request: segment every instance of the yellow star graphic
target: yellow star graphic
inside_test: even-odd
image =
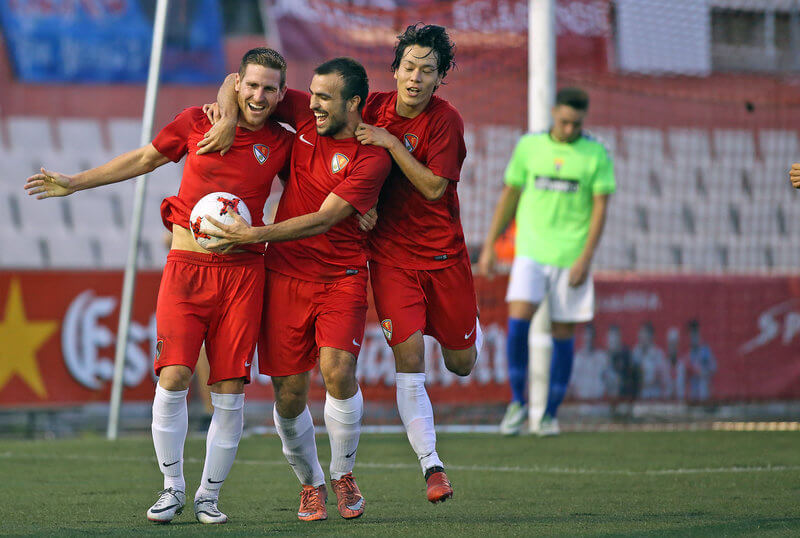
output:
[[[36,354],[39,349],[56,330],[58,323],[54,321],[30,321],[26,317],[22,296],[21,286],[18,279],[13,279],[10,285],[3,318],[0,322],[0,376],[0,392],[16,373],[33,391],[39,398],[47,398],[47,392],[36,359]]]

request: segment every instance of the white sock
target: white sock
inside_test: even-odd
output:
[[[223,394],[211,392],[211,399],[214,409],[207,436],[206,453],[200,488],[199,486],[194,498],[218,498],[220,489],[230,470],[234,461],[243,429],[243,414],[244,394]]]
[[[478,318],[476,321],[476,338],[474,343],[476,350],[476,363],[478,359],[479,361],[481,351],[484,343],[484,335]]]
[[[341,400],[332,397],[330,393],[326,393],[326,401],[324,409],[325,422],[329,435],[331,447],[331,458],[330,469],[331,479],[338,480],[345,474],[352,472],[355,461],[355,455],[358,445],[361,427],[361,420],[363,413],[363,397],[359,387],[356,394],[349,399]]]
[[[152,411],[152,433],[155,450],[160,470],[164,475],[164,489],[171,488],[185,492],[185,481],[183,473],[183,451],[188,428],[188,416],[186,400],[188,390],[176,391],[169,391],[158,385],[155,394]]]
[[[436,451],[436,439],[432,406],[425,387],[425,373],[396,373],[396,382],[398,410],[412,448],[416,454],[421,465],[423,474],[427,469],[436,466],[444,467]]]
[[[278,415],[277,408],[273,409],[273,416],[277,432],[281,438],[284,455],[293,469],[301,484],[317,487],[325,483],[325,477],[318,459],[313,421],[307,406],[302,413],[294,418],[284,418]]]

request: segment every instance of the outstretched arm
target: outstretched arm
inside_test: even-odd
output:
[[[489,276],[493,273],[495,261],[495,256],[494,245],[498,239],[509,225],[515,213],[522,191],[522,189],[506,185],[503,190],[497,203],[487,236],[484,241],[478,264],[478,271],[480,275]]]
[[[30,195],[36,195],[37,199],[66,196],[78,191],[118,182],[145,174],[170,161],[167,157],[158,152],[151,143],[138,149],[125,153],[98,167],[70,176],[41,168],[41,173],[28,177],[24,187]]]
[[[205,248],[212,250],[224,250],[235,244],[241,244],[290,241],[318,235],[326,232],[337,223],[354,214],[355,210],[347,201],[332,192],[326,198],[317,212],[306,214],[273,224],[260,227],[251,227],[237,214],[229,210],[229,214],[233,217],[235,222],[230,225],[222,224],[210,216],[206,217],[210,222],[219,228],[221,232],[212,231],[208,234],[221,239]]]

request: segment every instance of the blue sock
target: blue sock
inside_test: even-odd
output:
[[[507,352],[509,376],[509,380],[512,392],[512,401],[525,405],[526,401],[526,392],[528,372],[529,349],[528,340],[531,321],[523,319],[509,318],[508,323]]]
[[[553,348],[549,384],[548,397],[545,415],[555,419],[557,411],[565,396],[570,378],[573,363],[574,353],[574,338],[566,339],[557,339],[553,338]]]

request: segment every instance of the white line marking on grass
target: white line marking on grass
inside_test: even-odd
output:
[[[446,469],[458,471],[545,474],[645,476],[709,474],[751,473],[800,471],[800,466],[792,465],[741,466],[706,468],[649,469],[641,470],[580,468],[535,466],[530,467],[512,466],[448,465]],[[7,452],[0,453],[0,459],[42,461],[47,460],[105,462],[127,462],[157,464],[153,457],[122,456],[99,456],[74,454],[46,455],[34,455],[26,453]],[[383,470],[418,469],[418,464],[365,462],[357,462],[358,467]],[[289,464],[284,460],[257,460],[237,459],[234,464],[253,466],[285,466]],[[203,459],[191,457],[184,460],[185,463],[199,464],[203,463]],[[321,464],[329,463],[322,460]]]

